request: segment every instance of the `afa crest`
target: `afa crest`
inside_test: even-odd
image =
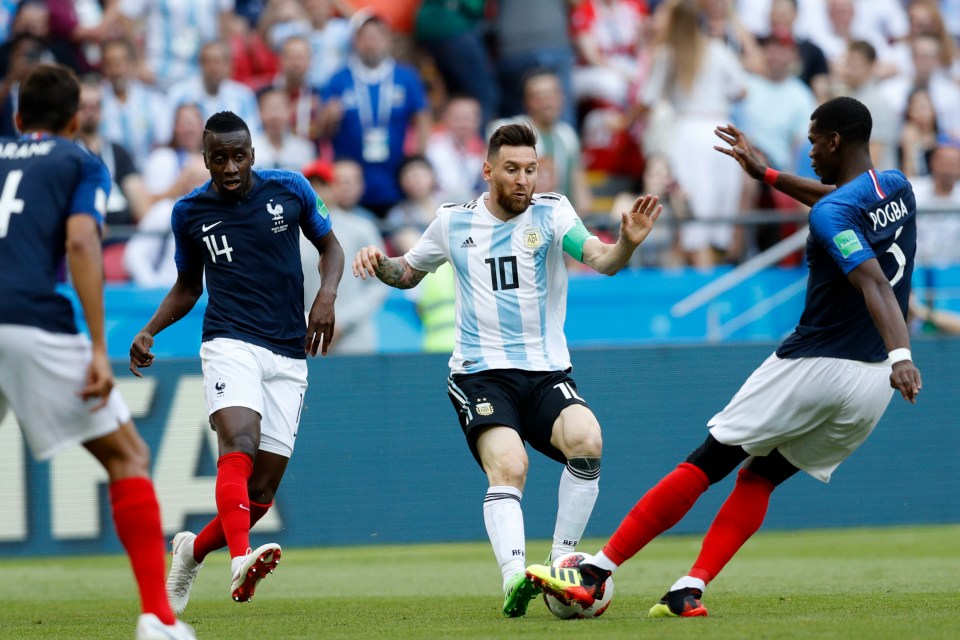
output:
[[[479,415],[484,416],[488,416],[494,414],[494,409],[491,403],[487,402],[483,402],[476,405],[476,411]]]
[[[524,235],[524,244],[527,249],[536,249],[542,244],[543,240],[541,231],[539,228],[533,227],[525,230]]]

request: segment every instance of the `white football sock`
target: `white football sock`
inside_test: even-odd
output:
[[[573,473],[569,464],[563,470],[559,484],[557,516],[551,554],[551,561],[566,553],[572,552],[581,539],[597,499],[599,491],[599,467],[594,474]]]
[[[496,558],[500,566],[504,582],[510,577],[525,570],[525,536],[521,503],[522,493],[519,489],[509,486],[490,486],[486,494],[483,506],[484,520],[489,538]]]
[[[613,573],[619,566],[607,557],[602,550],[594,556],[594,561],[591,563],[599,568],[609,571]]]
[[[706,584],[703,580],[689,576],[684,576],[676,581],[668,591],[674,591],[685,588],[693,588],[698,589],[702,592],[705,592]]]

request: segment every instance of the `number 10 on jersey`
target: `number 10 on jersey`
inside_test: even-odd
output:
[[[225,233],[221,237],[222,243],[222,247],[218,245],[218,242],[215,235],[207,235],[202,238],[210,253],[213,263],[218,263],[217,256],[226,256],[227,262],[232,262],[232,255],[233,248],[229,246]]]

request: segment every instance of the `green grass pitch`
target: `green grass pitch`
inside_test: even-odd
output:
[[[643,614],[688,567],[699,549],[699,537],[667,536],[657,540],[615,574],[617,596],[607,613],[598,620],[562,621],[554,619],[541,602],[535,601],[525,619],[504,619],[500,613],[500,575],[487,543],[306,549],[288,548],[276,573],[260,585],[256,599],[241,606],[229,600],[228,564],[225,552],[210,558],[200,574],[184,619],[195,626],[200,639],[322,638],[327,639],[395,638],[405,640],[448,638],[620,638],[801,639],[960,639],[960,525],[759,533],[711,586],[704,601],[711,614],[707,619],[646,619]],[[132,639],[136,609],[133,581],[124,556],[7,559],[0,561],[0,638]],[[548,544],[540,540],[527,545],[531,563],[546,555]],[[580,548],[593,553],[602,541],[588,539]]]

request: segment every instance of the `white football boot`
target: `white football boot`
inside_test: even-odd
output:
[[[155,614],[148,613],[139,615],[135,636],[136,640],[196,640],[196,636],[193,628],[178,619],[173,625],[164,625]]]
[[[189,600],[192,585],[203,564],[195,561],[193,555],[193,545],[196,535],[186,530],[175,535],[172,542],[172,562],[166,584],[166,591],[172,608],[175,614],[180,615],[185,609]]]
[[[244,555],[233,558],[231,565],[232,569],[232,578],[231,591],[233,600],[237,602],[247,602],[253,597],[258,582],[274,571],[281,558],[281,547],[275,543],[267,543]]]

